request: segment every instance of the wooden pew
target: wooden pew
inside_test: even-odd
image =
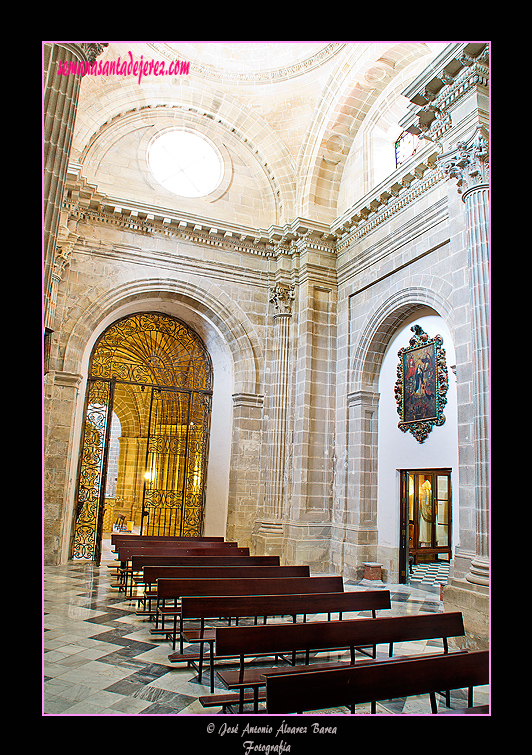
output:
[[[203,669],[204,645],[208,646],[207,654],[210,670],[211,692],[214,692],[214,679],[215,661],[218,657],[215,653],[216,628],[204,628],[205,618],[224,618],[237,621],[242,618],[253,618],[256,624],[259,617],[266,623],[268,617],[291,616],[294,623],[298,615],[302,615],[305,622],[307,613],[315,614],[326,613],[331,618],[332,613],[338,613],[340,621],[345,613],[371,611],[372,617],[376,618],[376,611],[391,608],[390,593],[386,590],[305,594],[205,597],[183,597],[181,602],[180,635],[185,642],[199,644],[200,649],[198,654],[184,653],[181,644],[181,652],[168,655],[170,662],[186,662],[197,669],[201,683]],[[201,620],[201,629],[184,629],[184,621]],[[203,704],[206,707],[220,704],[217,700],[211,699]],[[225,696],[221,704],[226,704]]]
[[[131,561],[131,569],[134,574],[140,572],[146,566],[246,566],[280,566],[280,556],[222,555],[213,555],[209,551],[209,555],[203,554],[199,556],[159,555],[142,555],[132,556]]]
[[[439,638],[443,640],[443,653],[448,654],[448,637],[464,636],[463,618],[461,612],[435,613],[387,618],[344,620],[345,621],[262,625],[249,627],[218,627],[215,633],[216,655],[236,655],[240,656],[239,670],[217,671],[218,676],[228,689],[239,691],[241,710],[245,689],[253,690],[255,710],[258,709],[258,690],[265,686],[265,675],[286,674],[288,670],[284,667],[260,668],[246,667],[244,659],[266,654],[279,655],[292,651],[305,651],[305,664],[292,666],[291,673],[297,673],[336,666],[344,667],[355,664],[355,649],[386,643],[389,647],[389,658],[393,653],[393,643]],[[350,650],[350,661],[318,662],[311,668],[309,664],[310,654],[334,650]],[[358,663],[382,664],[375,654],[373,659],[358,660]]]
[[[343,578],[339,576],[319,576],[315,577],[249,578],[235,580],[229,579],[158,579],[157,584],[157,624],[155,629],[151,630],[153,634],[165,634],[172,637],[172,646],[174,650],[177,634],[177,622],[182,610],[177,601],[186,596],[221,596],[283,594],[291,594],[333,592],[343,592]],[[164,629],[164,619],[170,616],[173,620],[172,630]],[[157,627],[159,618],[161,619],[161,628]],[[170,600],[174,604],[170,606],[166,603]]]
[[[117,586],[128,594],[128,585],[131,585],[130,596],[132,592],[132,573],[131,560],[133,556],[149,555],[158,556],[187,556],[216,555],[221,556],[225,555],[240,556],[249,555],[249,548],[239,548],[232,544],[212,543],[194,544],[193,548],[187,543],[178,544],[135,546],[120,546],[117,551],[120,564],[120,572],[121,578]]]
[[[113,545],[121,541],[125,542],[133,539],[137,542],[161,542],[165,541],[184,542],[225,542],[225,538],[221,536],[182,536],[160,535],[140,535],[133,533],[111,533],[111,544]]]
[[[354,714],[356,704],[426,694],[430,695],[431,713],[437,713],[436,694],[442,690],[468,688],[468,709],[473,707],[473,687],[489,683],[489,651],[468,651],[413,659],[389,661],[379,664],[368,664],[355,665],[348,668],[291,674],[266,675],[266,708],[268,714],[291,713],[348,706]],[[372,713],[376,709],[372,704]]]
[[[171,579],[210,578],[236,578],[253,577],[257,578],[284,577],[310,577],[310,570],[308,565],[296,566],[253,566],[245,564],[241,565],[211,565],[199,566],[167,565],[143,566],[142,582],[144,586],[144,594],[138,597],[139,602],[150,603],[157,598],[156,582],[160,578]],[[138,612],[138,615],[154,614],[150,608],[148,611]]]

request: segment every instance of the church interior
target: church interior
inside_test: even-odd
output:
[[[430,636],[397,642],[396,654],[486,656],[490,646],[489,139],[490,135],[489,42],[212,42],[43,42],[43,505],[43,713],[47,715],[211,715],[237,711],[206,699],[228,693],[222,669],[209,683],[208,662],[172,662],[175,642],[141,595],[149,586],[122,543],[135,541],[142,552],[171,541],[190,568],[212,548],[212,568],[279,569],[305,567],[315,586],[338,576],[344,593],[377,592],[391,596],[386,610],[347,610],[342,620],[460,615],[464,630],[448,640]],[[335,698],[312,709],[332,714],[431,715],[432,693],[412,691],[352,706]],[[438,713],[489,713],[489,681],[479,677],[470,698],[467,685],[437,697]],[[259,684],[260,700],[239,709],[263,713],[274,709],[275,681]],[[348,647],[326,651],[327,660],[344,665],[354,658]],[[305,614],[306,623],[322,624],[328,614],[316,609]],[[210,622],[211,631],[228,626],[225,613]],[[376,656],[392,670],[387,647]],[[282,614],[276,621],[292,627],[292,617]]]

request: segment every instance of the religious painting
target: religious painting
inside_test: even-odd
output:
[[[399,350],[398,355],[400,360],[397,370],[397,381],[395,385],[395,394],[400,421],[397,426],[404,432],[410,432],[421,444],[425,441],[434,426],[442,426],[446,421],[442,410],[447,402],[448,377],[443,339],[438,334],[431,339],[418,324],[410,329],[416,334],[409,340],[409,346]]]

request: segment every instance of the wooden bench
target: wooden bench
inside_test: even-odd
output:
[[[222,556],[226,555],[239,556],[249,556],[249,548],[240,548],[224,544],[212,543],[196,544],[192,547],[185,543],[168,545],[152,546],[122,546],[117,550],[120,563],[120,580],[116,586],[127,594],[132,595],[132,580],[133,570],[130,562],[133,556],[149,555],[158,556],[188,556],[215,555]]]
[[[177,565],[159,565],[155,566],[144,566],[142,576],[139,578],[144,586],[144,593],[136,599],[146,607],[146,602],[150,606],[149,610],[138,611],[136,615],[152,615],[156,612],[151,610],[151,602],[157,598],[156,582],[160,578],[180,579],[203,578],[242,578],[301,577],[310,577],[310,570],[308,565],[294,566],[277,566],[223,565],[187,566]]]
[[[370,611],[374,619],[378,610],[391,608],[390,593],[386,590],[371,591],[254,596],[216,597],[182,597],[179,633],[182,639],[181,652],[168,655],[170,662],[186,662],[190,666],[197,668],[201,683],[203,670],[203,661],[205,654],[209,660],[211,692],[214,692],[214,679],[215,661],[220,659],[215,653],[216,628],[205,628],[205,619],[221,618],[237,622],[242,618],[253,618],[256,624],[259,617],[266,623],[268,617],[278,617],[291,616],[294,623],[301,614],[305,622],[307,614],[327,613],[330,621],[332,613],[338,613],[341,621],[344,613],[358,613],[362,611]],[[200,651],[192,656],[190,652],[183,652],[183,640],[188,643],[199,644]],[[201,620],[201,629],[184,629],[184,621]],[[213,706],[219,703],[215,700],[205,701],[205,707]],[[204,653],[204,645],[208,645],[208,653]]]
[[[426,694],[430,697],[431,713],[437,713],[436,692],[452,689],[468,688],[468,709],[473,708],[473,687],[489,683],[489,651],[466,651],[412,659],[388,661],[384,663],[355,665],[348,668],[266,676],[266,713],[271,714],[299,713],[310,710],[315,711],[346,706],[354,713],[356,704],[371,702],[373,713],[375,701]]]
[[[148,543],[181,542],[189,543],[214,542],[225,542],[224,537],[204,537],[182,536],[177,536],[161,535],[157,536],[151,535],[139,535],[132,533],[113,533],[111,536],[111,546],[123,543],[134,542],[138,544],[143,542]]]
[[[155,634],[164,634],[172,638],[172,646],[175,650],[177,632],[177,623],[181,614],[180,599],[187,596],[236,596],[277,594],[291,594],[331,592],[343,592],[343,580],[341,576],[318,576],[311,577],[254,578],[232,579],[158,579],[157,584],[157,597],[156,628],[150,631]],[[173,627],[169,630],[164,628],[164,620],[169,617],[173,619]],[[169,606],[167,601],[171,601],[173,605]],[[159,618],[162,622],[159,629]]]
[[[279,556],[221,555],[213,555],[209,551],[209,555],[203,554],[199,556],[177,555],[142,555],[132,556],[130,562],[132,573],[135,574],[140,573],[144,566],[213,566],[217,565],[224,566],[254,565],[259,566],[276,566],[280,565],[280,560]]]
[[[130,532],[122,532],[111,534],[111,544],[112,548],[116,548],[116,546],[146,543],[161,544],[176,542],[194,543],[209,542],[213,542],[224,543],[224,537],[203,537],[181,536],[168,536],[164,535],[160,536],[137,535]],[[114,569],[118,568],[116,564],[108,564],[108,568]]]
[[[287,674],[287,667],[257,668],[245,663],[246,659],[265,654],[283,656],[289,652],[305,651],[305,664],[292,666],[291,673],[299,673],[334,667],[344,667],[355,664],[355,650],[384,643],[388,645],[388,656],[392,657],[394,643],[439,638],[443,643],[443,653],[448,654],[448,638],[465,635],[461,612],[435,613],[410,616],[347,620],[339,621],[265,625],[246,627],[217,627],[215,634],[216,654],[222,656],[238,655],[240,660],[238,670],[217,671],[218,676],[229,690],[237,690],[240,696],[239,704],[242,711],[242,700],[246,689],[254,692],[254,709],[258,711],[259,689],[265,687],[266,675]],[[350,651],[350,661],[320,662],[309,666],[310,654],[333,650]],[[358,663],[382,664],[374,652],[374,658],[359,660]]]

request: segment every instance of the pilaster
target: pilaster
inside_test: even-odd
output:
[[[478,126],[471,138],[458,144],[455,150],[444,154],[439,159],[448,177],[457,179],[457,189],[462,194],[466,215],[466,232],[469,260],[471,299],[470,303],[472,344],[472,384],[474,455],[474,515],[475,553],[461,553],[457,547],[457,556],[466,562],[469,557],[469,568],[464,577],[453,577],[444,590],[443,598],[446,609],[459,609],[466,616],[467,642],[468,647],[487,647],[489,632],[489,585],[490,581],[489,552],[489,306],[489,159],[487,132],[483,126]]]
[[[459,447],[459,528],[450,579],[443,592],[444,609],[462,611],[466,628],[464,644],[470,647],[484,647],[488,645],[489,587],[489,529],[488,446],[489,334],[488,330],[489,292],[489,157],[487,124],[489,120],[489,47],[487,43],[457,43],[448,46],[442,55],[403,93],[412,102],[411,111],[402,122],[404,128],[429,140],[438,148],[437,164],[445,178],[457,180],[456,189],[463,199],[463,219],[458,209],[457,225],[463,224],[463,248],[467,251],[470,276],[469,322],[463,324],[471,330],[467,364],[457,361],[457,379],[462,398],[460,409],[464,428],[467,420],[471,432],[462,435]],[[455,188],[449,186],[449,207],[456,208]]]
[[[93,63],[107,45],[96,43],[56,43],[44,45],[43,141],[43,164],[44,168],[43,187],[44,215],[44,293],[46,310],[52,293],[56,246],[61,216],[66,177],[82,76],[70,71],[70,63],[77,64],[83,62]],[[48,323],[54,317],[47,313],[46,318]]]

